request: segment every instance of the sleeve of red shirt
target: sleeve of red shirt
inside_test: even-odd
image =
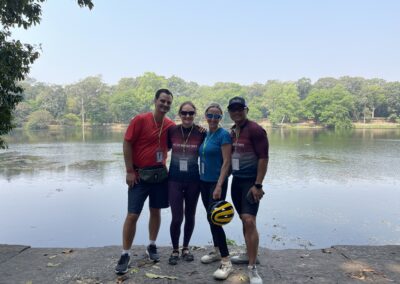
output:
[[[137,137],[139,137],[141,128],[141,120],[140,116],[135,116],[131,121],[126,131],[124,139],[128,142],[133,143],[136,141]]]
[[[254,129],[252,129],[252,141],[254,148],[256,154],[259,159],[268,159],[269,157],[269,142],[268,140],[266,131],[260,126],[261,127],[254,127]]]

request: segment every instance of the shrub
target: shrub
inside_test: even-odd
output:
[[[78,115],[71,113],[67,113],[69,114],[64,115],[62,120],[61,123],[66,126],[81,126],[81,121]]]
[[[29,129],[47,129],[54,119],[52,115],[48,111],[44,110],[39,110],[32,113],[28,116],[28,120],[26,126]]]

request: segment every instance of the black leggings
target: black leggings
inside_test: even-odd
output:
[[[229,256],[229,253],[226,240],[226,236],[222,226],[218,226],[213,224],[209,218],[208,210],[210,206],[213,202],[218,201],[213,199],[213,192],[216,186],[216,182],[207,182],[201,181],[200,183],[201,197],[205,208],[207,213],[207,217],[210,227],[213,239],[214,246],[219,248],[220,253],[221,257],[225,257]],[[226,180],[222,186],[221,198],[218,200],[225,200],[227,192],[227,182]]]
[[[185,214],[184,236],[183,247],[188,247],[194,229],[195,223],[195,216],[198,199],[200,193],[199,188],[199,181],[187,182],[181,182],[169,181],[169,202],[171,207],[172,217],[170,228],[170,232],[173,249],[177,250],[179,247],[179,240],[181,232],[181,225],[183,221],[183,217]]]

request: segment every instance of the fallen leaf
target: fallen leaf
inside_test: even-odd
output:
[[[47,267],[56,267],[60,265],[62,263],[56,263],[56,264],[49,262],[47,265]]]
[[[129,277],[125,275],[121,276],[120,275],[117,279],[117,282],[115,283],[119,284],[123,283],[125,280],[129,279]]]
[[[164,279],[175,280],[179,278],[174,276],[159,275],[151,273],[146,273],[145,276],[151,279]]]
[[[139,271],[140,270],[136,268],[132,268],[130,271],[131,274],[138,273]]]
[[[73,252],[73,249],[65,249],[67,250],[63,250],[62,253],[65,254],[69,254]]]

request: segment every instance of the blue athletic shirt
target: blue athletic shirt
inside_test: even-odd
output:
[[[214,133],[207,132],[207,135],[203,142],[200,146],[199,150],[200,162],[200,180],[207,182],[217,182],[219,178],[221,169],[223,162],[223,158],[222,153],[221,146],[227,144],[232,144],[232,140],[228,131],[222,128],[218,128]],[[202,173],[201,164],[204,163],[204,173]]]

